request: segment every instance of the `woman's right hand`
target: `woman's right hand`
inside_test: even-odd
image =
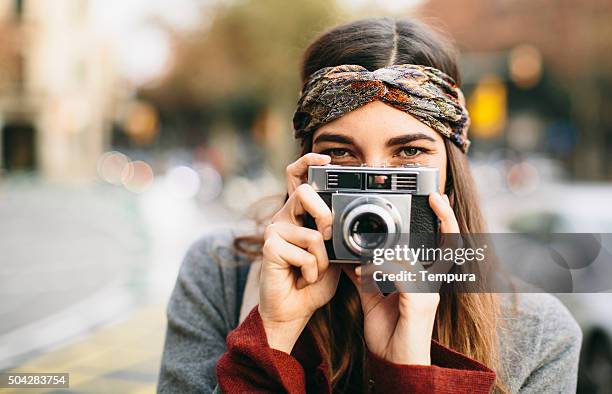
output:
[[[302,183],[309,165],[329,164],[329,156],[309,153],[287,167],[289,198],[280,211],[275,214],[271,224],[267,226],[264,234],[263,257],[260,275],[260,289],[259,312],[262,319],[270,347],[289,353],[313,313],[331,299],[336,291],[340,270],[337,266],[330,266],[323,241],[331,238],[332,217],[330,209],[309,184]],[[307,211],[314,219],[317,226],[316,230],[303,227],[302,217]]]

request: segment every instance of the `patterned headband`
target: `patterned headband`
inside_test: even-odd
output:
[[[371,72],[359,65],[344,65],[323,68],[313,73],[304,86],[293,118],[294,134],[296,138],[303,138],[312,133],[319,127],[349,112],[375,100],[380,100],[411,115],[452,141],[465,153],[470,145],[467,134],[470,122],[469,114],[464,104],[463,94],[451,77],[436,68],[411,64],[400,64],[378,69]]]

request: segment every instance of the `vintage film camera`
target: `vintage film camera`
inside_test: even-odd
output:
[[[326,248],[330,262],[358,262],[372,255],[374,248],[392,248],[399,243],[405,242],[434,247],[439,220],[428,204],[428,194],[438,191],[439,176],[437,168],[421,166],[385,167],[362,167],[326,165],[308,167],[308,182],[331,209],[333,218],[332,230],[333,234],[331,240],[326,241]],[[307,214],[304,217],[304,226],[317,229],[313,217]]]

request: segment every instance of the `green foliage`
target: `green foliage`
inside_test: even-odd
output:
[[[209,14],[203,15],[203,28],[186,36],[175,33],[176,55],[174,68],[162,84],[150,92],[162,107],[179,107],[183,105],[198,105],[220,109],[231,103],[251,101],[251,107],[278,106],[288,108],[295,104],[300,86],[299,77],[301,57],[306,45],[321,31],[337,22],[334,18],[338,13],[334,2],[322,0],[257,0],[253,1],[236,1],[218,5],[210,22],[205,24],[207,18],[211,18]]]

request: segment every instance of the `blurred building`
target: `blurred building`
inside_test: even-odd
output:
[[[86,178],[95,174],[95,163],[102,151],[108,136],[108,125],[113,103],[112,88],[114,83],[113,62],[109,49],[93,33],[88,13],[88,2],[84,0],[1,0],[0,8],[0,166],[5,172],[34,171],[47,178],[60,179],[71,179]]]
[[[471,104],[480,103],[477,121],[472,129],[476,147],[483,142],[488,150],[496,138],[503,146],[512,148],[520,152],[539,151],[563,163],[574,179],[612,180],[612,165],[608,158],[612,153],[612,71],[612,2],[603,0],[567,1],[545,0],[530,1],[524,0],[509,1],[465,0],[460,2],[448,0],[428,0],[421,5],[419,14],[427,21],[449,33],[462,51],[464,79],[468,91],[474,89],[480,98]],[[492,104],[496,101],[508,106],[505,111],[500,111]]]

